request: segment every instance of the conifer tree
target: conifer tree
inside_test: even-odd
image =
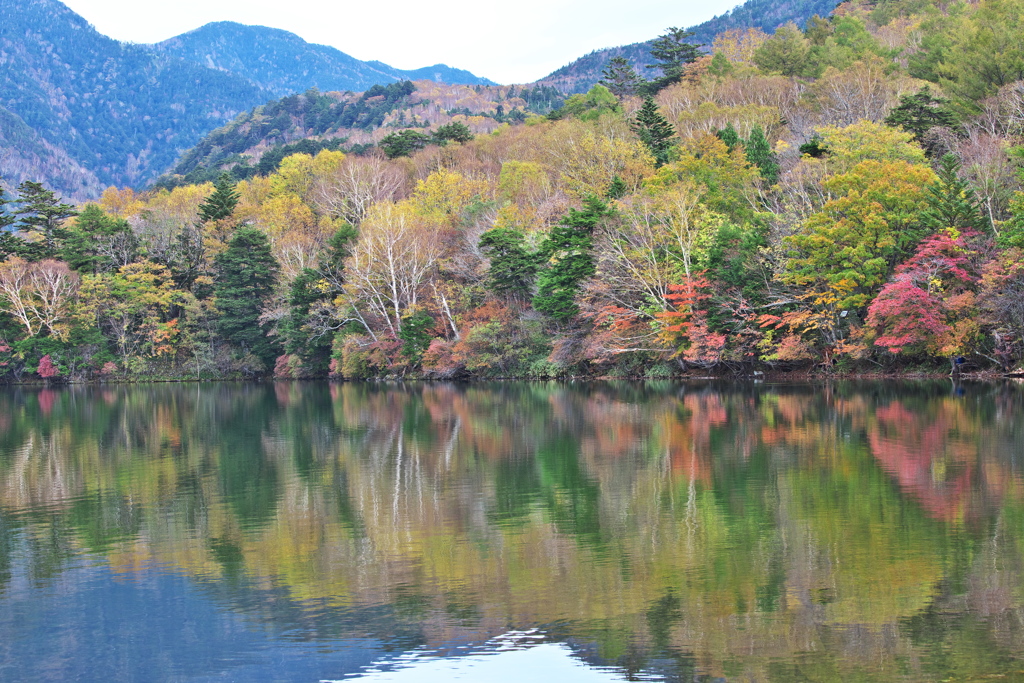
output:
[[[629,194],[629,189],[624,180],[616,173],[604,196],[608,199],[620,199],[628,194]]]
[[[652,96],[668,86],[680,81],[687,65],[697,60],[701,54],[699,49],[703,45],[687,43],[687,40],[695,34],[677,27],[669,27],[664,34],[654,41],[650,50],[651,56],[656,60],[656,64],[646,65],[650,69],[660,69],[662,76],[644,84],[642,94]]]
[[[647,97],[631,126],[633,130],[655,158],[656,166],[660,167],[668,162],[668,155],[675,134],[675,130],[671,123],[659,112],[657,106],[651,97]]]
[[[758,167],[761,177],[770,184],[774,184],[777,180],[780,168],[770,144],[760,126],[755,126],[745,144],[745,152],[747,160],[754,166]]]
[[[134,261],[138,250],[138,240],[126,220],[108,215],[97,204],[87,204],[70,229],[61,252],[61,257],[73,269],[83,273],[95,273],[122,266]]]
[[[591,196],[586,199],[582,210],[573,209],[554,227],[541,247],[540,256],[549,265],[538,276],[538,290],[533,299],[534,308],[559,322],[566,322],[580,311],[574,300],[583,282],[595,274],[596,269],[592,253],[593,233],[600,221],[609,214],[608,207],[602,200]]]
[[[917,93],[901,97],[899,104],[891,110],[884,123],[891,126],[902,128],[913,135],[916,140],[925,147],[926,151],[933,154],[934,150],[927,145],[926,135],[929,130],[936,127],[952,127],[957,125],[958,121],[956,114],[946,107],[948,100],[932,96],[930,87],[926,85]]]
[[[922,214],[922,223],[935,232],[950,228],[962,232],[970,230],[986,233],[990,227],[983,213],[980,201],[971,185],[959,176],[960,166],[954,154],[946,153],[940,160],[939,166],[936,170],[938,180],[927,189],[929,193],[926,199],[928,206]]]
[[[717,131],[716,136],[726,144],[730,152],[738,146],[742,142],[740,136],[733,126],[731,122],[728,122],[725,128]]]
[[[528,299],[531,294],[538,267],[536,254],[529,251],[525,245],[525,239],[521,232],[513,228],[496,227],[483,233],[479,242],[480,249],[490,259],[487,286],[497,296],[519,299]]]
[[[279,349],[277,344],[267,336],[268,326],[259,322],[260,313],[272,295],[278,272],[278,265],[272,253],[269,241],[265,234],[256,228],[241,227],[233,236],[226,250],[216,257],[216,273],[214,291],[220,316],[218,324],[220,334],[227,341],[261,359],[268,368],[272,365]]]
[[[69,233],[63,226],[64,220],[78,215],[73,205],[61,203],[53,191],[46,189],[40,182],[26,181],[18,186],[20,208],[16,213],[20,217],[16,226],[23,232],[37,234],[40,238],[38,242],[26,244],[22,249],[22,255],[29,260],[39,260],[57,257],[63,242]]]
[[[235,182],[230,174],[225,173],[220,176],[215,184],[214,192],[199,206],[199,218],[203,223],[225,219],[232,215],[239,200],[239,196],[235,188]]]
[[[609,60],[602,72],[602,79],[598,81],[619,98],[635,95],[644,81],[635,70],[632,64],[625,57],[617,56]]]
[[[19,241],[11,231],[11,226],[13,226],[16,220],[14,216],[8,212],[6,207],[9,202],[2,186],[0,186],[0,261],[4,260],[8,255],[16,254],[19,246]]]

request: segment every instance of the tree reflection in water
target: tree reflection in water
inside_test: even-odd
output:
[[[671,678],[722,676],[756,679],[932,678],[1011,673],[1024,669],[1024,478],[1024,395],[1016,385],[980,384],[953,395],[943,383],[840,383],[822,386],[662,384],[268,384],[4,389],[0,394],[0,605],[71,574],[82,556],[102,561],[116,576],[143,577],[157,567],[188,577],[227,610],[286,637],[317,641],[358,638],[428,649],[486,640],[513,629],[544,628],[550,639],[593,647],[592,658],[634,673],[654,669]]]

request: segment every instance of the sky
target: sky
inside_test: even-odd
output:
[[[95,26],[98,31],[117,40],[141,43],[158,42],[214,21],[227,20],[288,30],[313,43],[330,45],[361,60],[378,60],[404,70],[444,63],[504,84],[532,82],[594,50],[648,40],[661,34],[670,26],[690,27],[728,10],[743,0],[686,0],[682,2],[666,0],[516,0],[512,2],[490,2],[455,0],[432,4],[419,0],[360,0],[177,0],[173,2],[141,2],[137,0],[63,0],[65,4]]]

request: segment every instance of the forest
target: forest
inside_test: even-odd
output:
[[[830,16],[773,31],[729,29],[701,48],[684,30],[670,29],[652,45],[650,69],[637,70],[625,59],[609,61],[601,84],[543,116],[517,105],[523,116],[489,119],[484,133],[456,110],[402,134],[407,145],[386,145],[389,129],[378,129],[372,145],[293,153],[246,175],[140,191],[110,187],[98,203],[72,207],[39,183],[25,182],[3,196],[0,211],[0,375],[5,381],[248,377],[445,378],[654,377],[806,371],[820,374],[1013,372],[1024,358],[1024,146],[1024,46],[1020,43],[1024,0],[987,0],[974,4],[897,0],[844,3]],[[383,113],[395,118],[407,93],[384,89],[369,98],[319,103],[314,126]]]

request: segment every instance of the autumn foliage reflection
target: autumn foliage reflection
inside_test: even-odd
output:
[[[953,394],[947,385],[719,386],[666,384],[279,384],[10,390],[0,395],[0,597],[12,568],[24,561],[36,581],[59,575],[77,553],[93,553],[127,576],[167,566],[203,582],[224,582],[307,613],[311,638],[323,630],[324,611],[386,606],[400,623],[415,626],[428,644],[482,639],[512,628],[558,624],[573,638],[594,643],[608,662],[672,660],[708,674],[768,678],[775,657],[813,657],[839,672],[855,672],[867,658],[883,669],[912,654],[918,676],[938,675],[925,656],[933,645],[968,652],[979,637],[1008,656],[1024,656],[1012,626],[1024,603],[1024,483],[1019,475],[1024,397],[1015,386],[976,386]],[[936,611],[958,615],[939,645],[914,634],[912,626]],[[387,627],[367,623],[363,635],[386,638]],[[979,612],[984,604],[985,626],[962,630]]]

